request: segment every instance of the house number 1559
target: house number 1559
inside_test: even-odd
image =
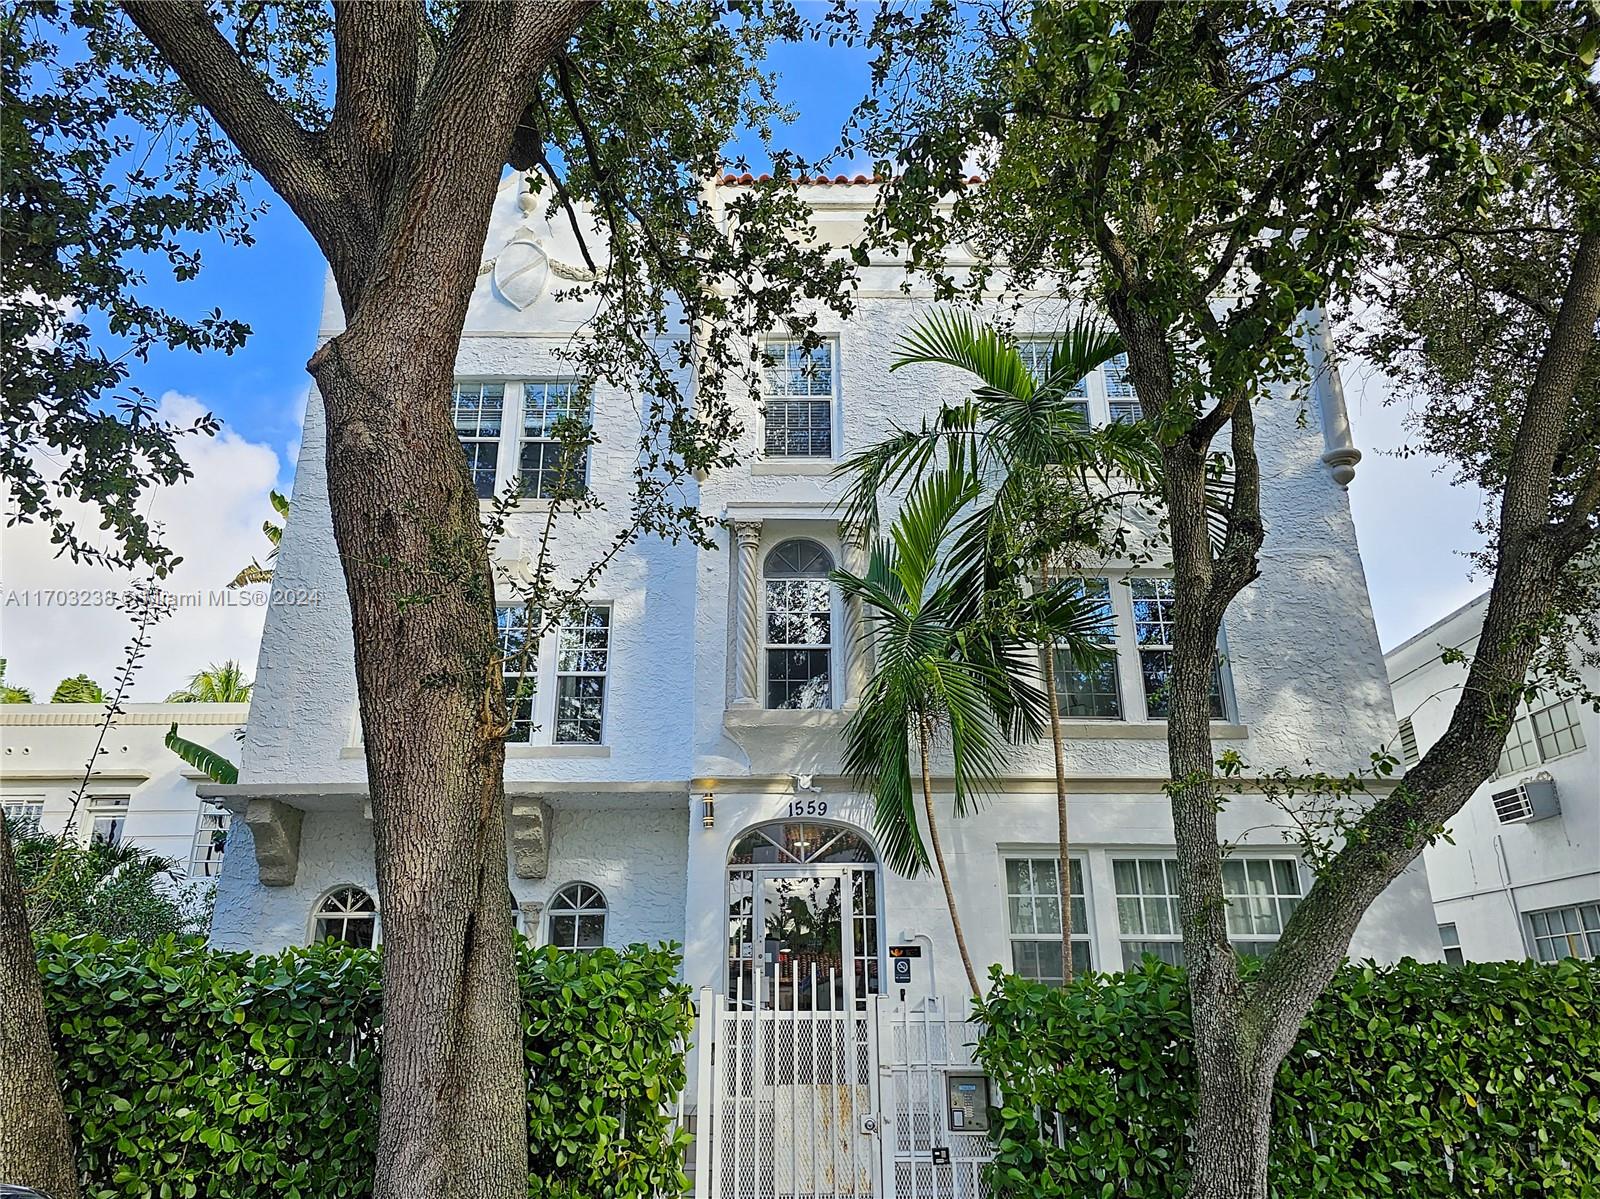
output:
[[[788,815],[792,817],[813,816],[826,816],[828,812],[828,804],[825,800],[810,799],[808,800],[796,800],[789,803],[788,808]]]

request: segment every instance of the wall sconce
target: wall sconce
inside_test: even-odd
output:
[[[702,826],[706,829],[711,829],[715,827],[715,796],[713,792],[708,790],[701,796],[702,820]]]

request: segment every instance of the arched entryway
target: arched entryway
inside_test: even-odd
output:
[[[728,950],[727,985],[729,1002],[737,1007],[788,1010],[834,1010],[865,1005],[867,996],[880,992],[883,929],[878,856],[858,829],[817,821],[774,821],[749,828],[733,844],[728,863]]]

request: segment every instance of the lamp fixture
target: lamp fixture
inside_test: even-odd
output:
[[[702,817],[702,826],[706,829],[711,829],[715,827],[715,793],[707,789],[701,797]]]

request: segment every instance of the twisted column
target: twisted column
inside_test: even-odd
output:
[[[758,555],[762,526],[761,521],[733,521],[732,525],[735,549],[733,584],[735,588],[735,668],[732,706],[744,708],[759,707],[760,601]]]
[[[843,707],[851,711],[859,706],[871,671],[871,654],[862,601],[859,596],[850,596],[845,600],[846,634],[843,644],[845,655],[844,690]],[[860,523],[847,522],[840,525],[843,570],[861,578],[867,570],[866,529]]]

